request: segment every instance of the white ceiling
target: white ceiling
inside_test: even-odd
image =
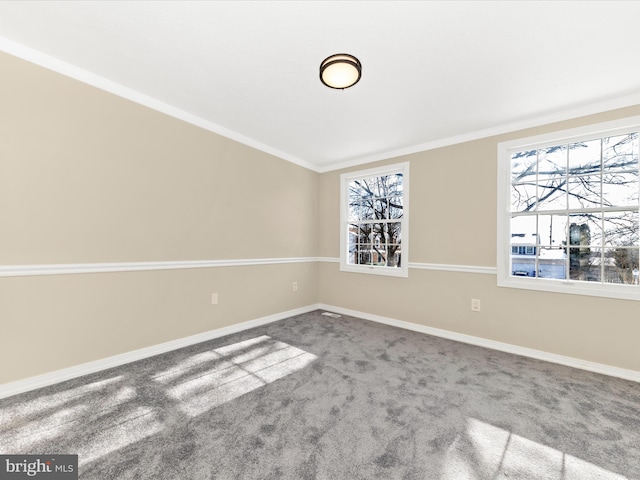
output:
[[[30,60],[315,170],[324,171],[581,115],[640,103],[640,2],[592,1],[509,2],[399,1],[284,2],[200,1],[0,1],[0,50]],[[319,64],[328,55],[345,52],[357,56],[363,64],[362,80],[348,91],[331,90],[321,84],[318,77]]]

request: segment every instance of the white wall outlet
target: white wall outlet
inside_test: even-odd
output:
[[[292,291],[297,292],[298,290],[298,282],[296,281],[294,281],[292,285]]]
[[[211,296],[211,305],[217,305],[218,303],[219,298],[218,297],[218,293],[212,293]]]
[[[471,302],[471,310],[475,312],[480,312],[481,308],[481,303],[479,299],[472,299]]]

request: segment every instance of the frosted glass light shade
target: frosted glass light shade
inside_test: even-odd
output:
[[[345,89],[354,85],[360,80],[362,70],[360,61],[354,56],[347,54],[336,54],[327,58],[321,63],[320,70],[320,78],[323,84],[331,88],[338,89]]]

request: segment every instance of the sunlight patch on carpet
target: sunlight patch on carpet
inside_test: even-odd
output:
[[[54,439],[67,433],[86,413],[89,407],[84,404],[66,408],[60,409],[42,419],[39,419],[29,422],[22,427],[13,429],[3,435],[0,445],[4,445],[11,446],[14,451],[33,451],[33,447],[34,441],[45,442]]]
[[[86,464],[157,433],[161,431],[163,426],[158,417],[158,415],[151,407],[138,407],[119,418],[117,423],[112,427],[106,429],[91,437],[91,441],[86,444],[78,452],[80,465]]]
[[[0,451],[41,451],[48,442],[71,433],[76,429],[81,429],[89,417],[109,415],[112,411],[122,404],[135,398],[136,394],[134,389],[130,387],[121,387],[114,393],[100,395],[100,392],[120,380],[120,376],[105,381],[93,383],[81,388],[68,390],[52,395],[41,397],[33,402],[25,402],[15,410],[34,412],[29,415],[14,416],[14,421],[3,417],[0,439]],[[47,413],[41,402],[48,399],[51,401],[51,413]],[[88,393],[92,394],[91,398],[86,397]]]
[[[193,356],[177,365],[155,376],[155,380],[162,383],[167,383],[180,378],[180,382],[167,390],[168,395],[179,402],[179,408],[188,415],[193,417],[306,367],[318,357],[305,351],[282,342],[276,341],[267,336],[261,336]],[[204,368],[209,363],[212,367]]]
[[[9,409],[0,409],[0,418],[10,412],[14,416],[19,416],[34,415],[48,410],[50,411],[69,402],[75,401],[82,397],[101,391],[123,380],[122,375],[114,377],[80,386],[75,388],[69,389],[53,394],[40,396],[34,399],[12,407]]]
[[[184,360],[177,363],[171,367],[158,373],[151,378],[162,383],[166,383],[189,374],[193,371],[203,366],[213,362],[218,367],[225,367],[224,360],[227,356],[246,350],[251,350],[256,346],[260,345],[271,339],[267,336],[260,336],[252,339],[222,347],[217,349],[196,354],[191,356]],[[228,363],[225,365],[229,367],[234,364]]]
[[[448,450],[444,464],[441,480],[458,480],[462,478],[470,480],[489,478],[487,476],[505,478],[549,480],[628,480],[628,477],[620,475],[561,451],[525,438],[506,430],[470,417],[465,432],[457,437]]]

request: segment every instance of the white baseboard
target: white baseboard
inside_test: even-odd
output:
[[[107,369],[213,339],[239,332],[294,316],[321,309],[422,333],[500,351],[550,362],[640,383],[640,372],[555,354],[542,351],[427,326],[325,304],[315,304],[271,315],[152,346],[99,360],[0,385],[0,399]]]
[[[186,337],[98,360],[32,377],[25,379],[0,385],[0,399],[93,373],[181,348],[274,322],[290,317],[310,312],[318,309],[320,305],[310,305],[304,307],[275,314]]]
[[[487,339],[436,328],[430,327],[386,317],[324,304],[320,304],[317,308],[368,320],[417,332],[487,348],[545,361],[575,368],[624,379],[640,383],[640,372],[574,358]]]

